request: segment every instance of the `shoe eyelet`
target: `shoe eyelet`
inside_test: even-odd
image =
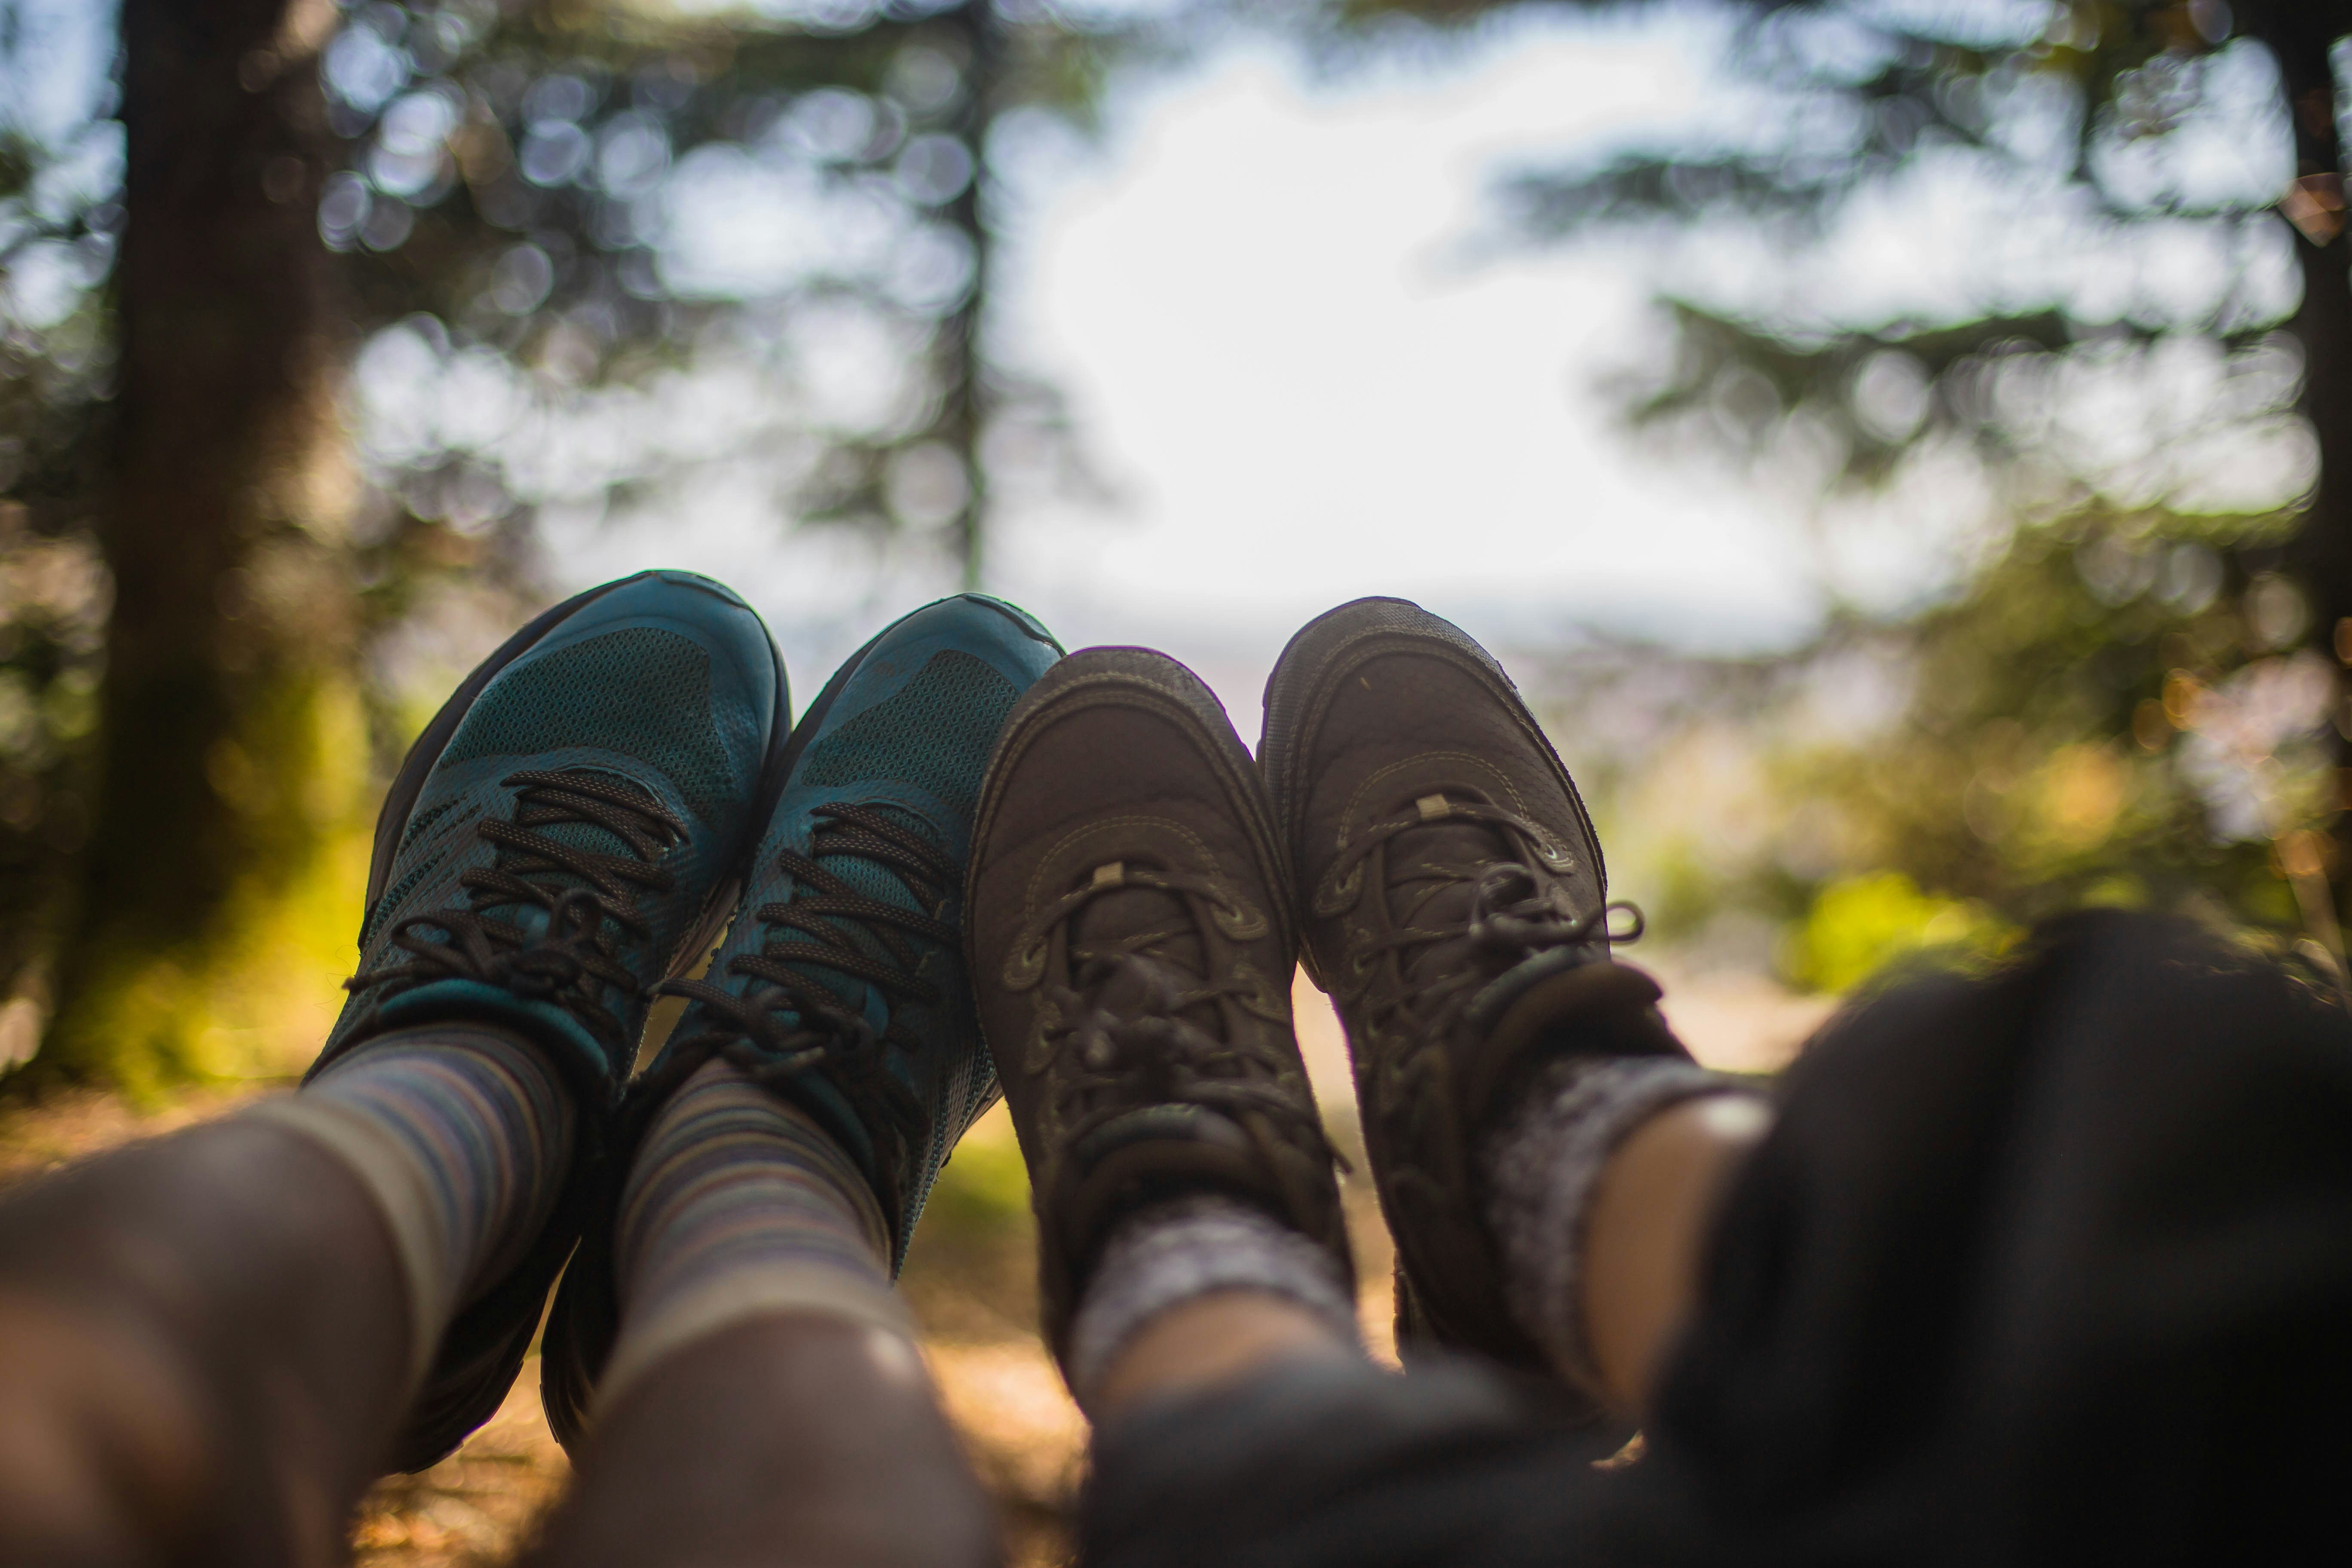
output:
[[[1055,1056],[1050,1038],[1040,1019],[1040,1026],[1032,1032],[1023,1056],[1023,1068],[1031,1077],[1043,1075],[1050,1068]]]
[[[1046,940],[1041,937],[1026,947],[1015,949],[1006,959],[1002,971],[1002,979],[1007,988],[1013,991],[1024,990],[1035,984],[1043,976],[1048,954]]]
[[[1238,942],[1254,940],[1265,934],[1267,926],[1265,915],[1228,893],[1212,903],[1212,918],[1220,931],[1229,939]]]
[[[1314,905],[1316,914],[1328,918],[1341,913],[1357,902],[1363,883],[1364,862],[1358,860],[1346,875],[1336,881],[1327,877],[1317,891]]]

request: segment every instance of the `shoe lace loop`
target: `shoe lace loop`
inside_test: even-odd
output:
[[[478,980],[566,1008],[611,1050],[625,1045],[623,1020],[601,1000],[605,986],[635,997],[643,987],[619,953],[618,941],[645,941],[650,929],[636,902],[640,894],[667,892],[675,880],[658,863],[663,853],[686,838],[686,826],[656,798],[610,776],[586,770],[523,770],[499,781],[518,793],[510,817],[482,819],[474,831],[496,849],[492,865],[463,872],[458,885],[471,895],[467,908],[446,907],[402,920],[388,935],[389,946],[408,955],[407,960],[362,973],[344,984],[353,993],[389,991],[447,978]],[[551,837],[546,829],[578,823],[600,827],[623,842],[627,854],[598,852]],[[488,911],[507,906],[534,906],[548,911],[545,929],[534,936],[510,921],[491,918]]]
[[[1093,880],[1041,910],[1015,945],[1015,963],[1029,951],[1040,969],[1058,939],[1066,950],[1067,980],[1042,976],[1040,1055],[1032,1058],[1033,1068],[1058,1058],[1071,1065],[1055,1082],[1059,1121],[1072,1142],[1141,1104],[1183,1103],[1218,1111],[1244,1125],[1253,1113],[1279,1128],[1316,1155],[1336,1159],[1318,1121],[1276,1085],[1288,1062],[1267,1043],[1251,1038],[1227,1039],[1186,1016],[1205,1004],[1259,999],[1265,981],[1242,964],[1222,976],[1198,976],[1156,954],[1165,944],[1198,934],[1185,925],[1206,919],[1222,930],[1250,929],[1251,915],[1230,889],[1211,879],[1129,864],[1103,867]],[[1193,921],[1166,922],[1107,942],[1072,942],[1066,933],[1085,905],[1110,892],[1136,887],[1182,897]],[[1115,1010],[1105,994],[1123,980],[1129,1001]]]
[[[811,966],[866,982],[892,998],[934,1006],[945,1000],[939,987],[918,973],[922,957],[912,936],[951,947],[959,939],[955,924],[927,910],[941,909],[961,880],[954,858],[873,804],[817,805],[808,852],[782,848],[775,863],[793,881],[790,897],[752,910],[768,937],[760,952],[738,954],[727,973],[756,983],[739,994],[711,981],[675,980],[657,987],[658,994],[686,997],[701,1005],[708,1027],[670,1046],[671,1072],[682,1076],[721,1055],[754,1079],[772,1086],[820,1067],[869,1122],[875,1114],[911,1144],[926,1137],[928,1115],[915,1093],[886,1067],[882,1047],[893,1037],[889,1029],[877,1030],[808,970]],[[823,863],[845,856],[889,869],[922,908],[911,910],[861,894]],[[857,943],[855,932],[869,937],[880,956]]]
[[[1370,998],[1375,1016],[1403,1014],[1417,1021],[1406,1037],[1424,1042],[1444,1037],[1471,996],[1495,976],[1542,952],[1599,942],[1611,946],[1639,941],[1647,925],[1641,909],[1630,900],[1612,900],[1581,911],[1569,904],[1558,883],[1544,880],[1526,861],[1484,859],[1465,865],[1423,860],[1409,868],[1410,879],[1424,883],[1394,929],[1350,945],[1349,983],[1367,989],[1375,967],[1392,961],[1400,984]],[[1536,823],[1489,802],[1432,794],[1413,801],[1414,815],[1377,824],[1349,843],[1325,875],[1317,905],[1323,913],[1337,913],[1362,895],[1366,866],[1374,853],[1405,833],[1449,819],[1483,823],[1516,835],[1548,869],[1563,869],[1573,862]],[[1404,972],[1414,952],[1442,943],[1461,943],[1465,960],[1417,984],[1404,981]],[[1460,921],[1425,921],[1423,911],[1443,893],[1467,882],[1472,888],[1467,914]],[[1629,915],[1630,926],[1612,930],[1612,915]]]

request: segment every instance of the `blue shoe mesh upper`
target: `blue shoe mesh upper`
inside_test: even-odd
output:
[[[366,1034],[432,1015],[497,1017],[557,1037],[614,1092],[633,1059],[647,988],[661,979],[746,847],[784,712],[781,669],[764,627],[740,598],[706,580],[667,573],[644,574],[583,598],[473,691],[418,784],[397,837],[379,839],[383,891],[365,914],[360,939],[362,980],[404,972],[359,988],[330,1038],[321,1064]],[[594,932],[632,975],[629,984],[581,983],[577,997],[549,993],[527,952],[570,939],[549,929],[550,904],[488,895],[463,880],[514,864],[542,897],[597,891],[589,876],[485,838],[486,824],[514,824],[530,778],[553,773],[646,805],[684,830],[655,858],[658,879],[625,891],[639,924],[608,921]],[[559,853],[636,858],[611,818],[537,808],[530,834]],[[486,909],[522,949],[459,963],[418,957],[415,942],[457,943],[452,920]]]
[[[729,589],[690,574],[655,570],[592,590],[534,617],[471,673],[425,728],[391,787],[378,825],[354,990],[314,1069],[394,1030],[471,1019],[510,1029],[546,1050],[595,1127],[604,1126],[636,1054],[650,987],[705,943],[779,785],[788,693],[775,647],[755,613]],[[415,1403],[396,1462],[412,1470],[435,1461],[499,1406],[538,1326],[547,1289],[572,1250],[586,1194],[575,1191],[520,1261],[458,1314]]]
[[[956,649],[937,652],[901,691],[856,716],[810,748],[796,780],[811,787],[845,786],[865,779],[893,778],[929,793],[967,819],[976,807],[979,784],[996,736],[1022,689],[982,660]]]
[[[727,818],[740,768],[729,765],[730,739],[740,753],[750,731],[749,709],[732,704],[729,715],[744,732],[740,738],[722,735],[713,709],[709,654],[680,634],[656,627],[633,627],[593,637],[517,668],[500,680],[498,702],[478,705],[456,735],[443,761],[449,765],[484,756],[528,754],[572,747],[584,735],[653,765],[675,783],[696,816],[709,824]]]
[[[1016,699],[1061,653],[1040,626],[993,601],[965,595],[917,611],[887,629],[828,686],[831,706],[801,721],[812,729],[760,847],[736,923],[672,1040],[675,1051],[652,1069],[656,1083],[667,1082],[680,1060],[720,1047],[774,1060],[777,1087],[825,1121],[897,1205],[900,1249],[954,1141],[996,1097],[996,1075],[977,1027],[958,941],[943,941],[850,914],[805,913],[848,948],[899,979],[885,985],[811,955],[806,933],[754,917],[765,906],[809,907],[834,895],[801,882],[779,860],[785,852],[806,858],[851,897],[961,925],[961,870],[985,766]],[[883,1069],[921,1110],[922,1134],[911,1148],[878,1136],[871,1091],[851,1089],[848,1061],[793,1062],[811,1053],[812,1027],[837,1048],[880,1055],[856,1065]],[[944,875],[907,872],[845,845],[826,810],[842,806],[872,813],[932,847],[943,858]],[[799,1004],[737,963],[780,963],[873,1032],[874,1046],[852,1047],[829,1026],[801,1018]]]

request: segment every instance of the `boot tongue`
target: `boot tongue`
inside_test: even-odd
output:
[[[1160,998],[1168,993],[1194,989],[1206,978],[1206,952],[1187,902],[1180,896],[1155,889],[1127,887],[1090,899],[1071,921],[1070,947],[1101,956],[1132,951],[1139,962],[1118,964],[1094,994],[1097,1004],[1116,1016],[1129,1017],[1165,1010]],[[1217,1026],[1217,1010],[1213,1003],[1200,1003],[1181,1010],[1177,1016],[1213,1033]],[[1155,934],[1157,939],[1137,945],[1135,939]]]
[[[1388,882],[1384,890],[1390,916],[1396,926],[1458,933],[1467,926],[1475,903],[1478,872],[1486,866],[1517,859],[1500,828],[1467,819],[1441,817],[1397,835],[1387,847]],[[1454,972],[1472,947],[1465,936],[1425,943],[1407,953],[1403,971],[1408,980],[1418,984]]]

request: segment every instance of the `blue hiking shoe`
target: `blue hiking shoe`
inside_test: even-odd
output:
[[[590,1226],[551,1317],[542,1352],[542,1394],[554,1433],[569,1447],[584,1430],[583,1415],[618,1323],[610,1252],[613,1205],[630,1150],[662,1104],[704,1063],[723,1056],[814,1117],[856,1160],[876,1192],[895,1239],[894,1272],[940,1168],[967,1127],[998,1098],[997,1074],[979,1030],[961,955],[962,888],[973,813],[991,750],[1015,700],[1063,654],[1046,629],[1010,604],[969,593],[919,609],[887,627],[837,671],[794,728],[787,748],[788,776],[730,932],[703,980],[673,982],[664,990],[690,999],[670,1039],[631,1094],[603,1215]]]
[[[784,777],[788,692],[781,659],[761,619],[729,589],[691,574],[651,571],[582,594],[528,624],[470,675],[414,744],[379,817],[352,994],[310,1076],[387,1032],[455,1019],[500,1026],[535,1043],[571,1087],[581,1108],[580,1159],[567,1196],[523,1265],[461,1312],[449,1330],[394,1458],[397,1468],[418,1469],[437,1460],[498,1408],[522,1362],[554,1278],[573,1246],[656,984],[688,969],[718,936]]]

